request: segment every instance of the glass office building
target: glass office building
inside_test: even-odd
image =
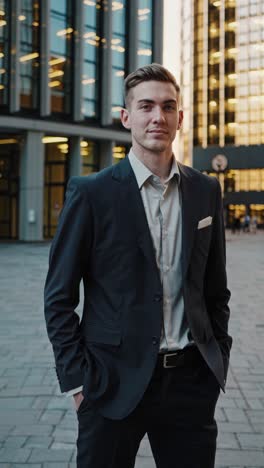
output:
[[[185,116],[185,121],[181,139],[185,161],[200,170],[219,177],[223,190],[226,219],[227,225],[231,225],[235,216],[244,217],[247,213],[257,217],[259,225],[264,225],[264,4],[262,0],[187,0],[182,3],[182,34],[183,40],[181,57],[183,65],[181,78]]]
[[[64,200],[67,179],[73,175],[88,175],[118,161],[124,157],[130,145],[130,135],[121,125],[119,116],[123,101],[122,89],[124,77],[140,65],[162,61],[163,0],[122,0],[118,1],[96,0],[19,0],[0,0],[0,238],[33,241],[53,237]]]

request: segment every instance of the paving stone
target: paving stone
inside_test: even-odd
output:
[[[237,434],[237,437],[242,448],[245,449],[253,449],[257,448],[262,449],[264,450],[264,439],[263,434]]]
[[[36,396],[50,396],[54,394],[54,385],[52,386],[43,386],[45,385],[39,386],[35,386],[37,385],[31,386],[27,386],[28,382],[26,380],[26,386],[23,386],[21,389],[20,394],[25,396],[29,395]]]
[[[144,457],[152,457],[152,454],[149,442],[147,438],[144,438],[141,442],[138,452],[139,456]]]
[[[27,439],[27,437],[25,436],[9,436],[5,439],[4,446],[6,448],[12,447],[19,448],[23,447]]]
[[[29,436],[38,435],[43,435],[41,436],[49,435],[51,434],[53,430],[53,426],[51,425],[38,424],[38,425],[33,424],[33,425],[30,424],[26,425],[22,424],[21,426],[17,425],[13,430],[11,435],[25,435]]]
[[[229,450],[219,449],[216,454],[216,463],[221,464],[225,466],[229,466],[234,467],[232,466],[236,465],[240,467],[242,466],[262,468],[264,467],[264,453],[259,451],[235,450]]]
[[[218,434],[217,444],[217,448],[220,449],[240,449],[239,444],[235,435],[236,434],[220,432]]]
[[[71,443],[76,440],[77,436],[77,431],[75,430],[71,430],[67,429],[63,430],[59,429],[56,429],[53,433],[52,435],[55,441],[58,442],[62,442]]]
[[[42,436],[44,435],[38,436],[34,436],[29,436],[25,444],[25,448],[45,448],[45,449],[50,447],[53,441],[53,438],[48,436]]]
[[[241,409],[235,409],[227,408],[229,409],[225,409],[226,417],[227,415],[227,420],[233,423],[240,422],[244,423],[248,423],[248,418],[246,412]]]
[[[57,442],[53,442],[50,448],[51,448],[51,450],[55,449],[56,450],[60,449],[62,450],[67,449],[71,449],[73,451],[75,448],[76,444],[74,443]]]
[[[264,410],[249,410],[248,409],[247,414],[249,418],[252,422],[262,422],[263,420],[263,427],[264,425]]]
[[[42,423],[57,425],[62,419],[65,413],[63,410],[45,410],[40,419],[40,422],[44,422]]]
[[[218,427],[221,432],[234,433],[238,433],[238,432],[242,433],[253,432],[253,428],[248,424],[239,423],[227,422],[219,422]]]
[[[14,463],[12,462],[24,463],[28,461],[31,451],[30,449],[21,448],[17,449],[13,447],[7,447],[9,448],[4,448],[0,449],[0,458],[1,462],[3,462]]]
[[[39,449],[33,449],[29,459],[28,460],[29,464],[31,462],[70,462],[72,455],[73,451],[64,449],[62,450]]]
[[[0,412],[4,409],[9,409],[9,408],[13,410],[16,409],[28,409],[32,408],[33,398],[27,397],[28,398],[24,397],[15,396],[17,397],[7,398],[0,398]]]

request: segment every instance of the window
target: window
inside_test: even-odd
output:
[[[111,48],[112,50],[112,114],[113,118],[119,118],[120,110],[123,105],[123,80],[125,73],[125,63],[126,41],[126,1],[124,0],[117,2],[112,2],[112,19],[113,23]]]
[[[71,5],[69,0],[50,0],[51,12],[50,16],[51,42],[49,78],[49,86],[51,89],[51,110],[55,113],[60,113],[69,114],[71,110],[71,95],[72,91],[71,82],[72,75],[71,70],[72,65],[71,61],[72,51],[72,46],[73,28],[71,22]]]
[[[138,53],[138,67],[142,66],[152,63],[152,11],[153,7],[152,4],[152,0],[138,0],[138,23],[139,21],[138,27],[139,41],[138,50],[137,55]]]
[[[43,141],[45,145],[45,178],[44,201],[44,238],[52,238],[56,231],[59,217],[64,201],[66,184],[68,177],[68,137],[53,136],[51,137],[44,137]]]
[[[0,0],[0,106],[4,105],[5,107],[8,103],[8,91],[9,69],[8,58],[9,52],[8,54],[9,48],[9,4],[8,0]]]
[[[21,108],[28,108],[36,110],[39,106],[39,95],[38,91],[39,75],[39,23],[40,20],[39,15],[39,4],[34,0],[21,0],[21,14],[19,15],[20,27],[20,76],[21,80],[20,99]]]
[[[90,141],[86,139],[83,139],[80,144],[81,148],[82,166],[82,175],[88,175],[99,171],[99,151],[98,144],[94,142]]]
[[[82,114],[86,117],[98,117],[98,98],[99,76],[99,54],[101,41],[102,41],[100,29],[100,19],[102,14],[101,1],[93,2],[89,2],[83,0],[84,16],[83,52],[83,65],[82,88]]]

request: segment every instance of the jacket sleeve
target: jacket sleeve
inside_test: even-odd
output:
[[[223,355],[225,370],[227,372],[228,363],[232,340],[228,333],[228,325],[230,313],[228,304],[230,297],[230,292],[227,286],[226,263],[225,233],[223,215],[221,188],[219,183],[215,178],[216,188],[216,196],[215,213],[213,221],[213,229],[210,249],[208,257],[204,283],[204,293],[207,311],[210,318],[215,337],[219,344]]]
[[[87,198],[78,186],[80,178],[72,178],[68,184],[64,206],[61,213],[57,230],[51,246],[49,261],[49,267],[44,290],[45,317],[48,335],[53,347],[56,366],[56,371],[62,393],[83,385],[84,373],[86,363],[83,353],[78,314],[74,311],[79,302],[79,292],[80,282],[88,267],[86,264],[89,253],[91,238],[91,212]]]

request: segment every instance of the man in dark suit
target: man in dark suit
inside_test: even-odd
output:
[[[183,118],[180,102],[180,89],[171,73],[157,63],[138,69],[125,79],[125,107],[121,113],[122,124],[132,133],[132,147],[130,153],[121,163],[88,177],[74,177],[69,182],[64,206],[50,253],[50,263],[45,289],[45,312],[48,334],[53,346],[59,383],[62,391],[74,396],[79,425],[77,445],[77,468],[133,468],[140,441],[147,432],[157,468],[210,468],[214,466],[217,430],[214,413],[220,389],[224,390],[231,344],[228,328],[230,293],[226,285],[225,246],[221,193],[219,182],[177,162],[172,151],[172,145]],[[81,322],[74,311],[79,301],[79,285],[82,280],[84,288],[84,306]]]

